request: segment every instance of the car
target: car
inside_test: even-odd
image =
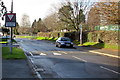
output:
[[[56,41],[55,45],[57,45],[55,46],[60,48],[63,47],[73,47],[73,43],[70,38],[66,37],[59,37]]]
[[[5,38],[10,39],[10,36],[6,35],[8,36],[2,36],[2,38]]]

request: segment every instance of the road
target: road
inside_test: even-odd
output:
[[[118,69],[119,67],[118,63],[118,59],[116,58],[109,57],[100,55],[98,54],[94,54],[87,51],[84,51],[73,48],[59,48],[55,47],[54,43],[48,41],[38,40],[20,39],[16,39],[22,48],[26,51],[31,53],[32,57],[30,56],[34,63],[37,67],[37,68],[41,70],[39,73],[40,73],[43,78],[118,78],[120,75],[120,73]]]

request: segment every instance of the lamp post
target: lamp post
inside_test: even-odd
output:
[[[80,31],[80,43],[82,46],[82,25],[80,23],[79,27]]]

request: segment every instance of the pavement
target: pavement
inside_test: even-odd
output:
[[[8,78],[6,79],[11,78],[15,79],[16,77],[16,79],[19,78],[30,78],[28,79],[33,80],[34,76],[30,70],[30,68],[29,68],[27,63],[26,60],[4,60],[3,58],[2,63],[2,77],[3,79]]]
[[[36,78],[36,77],[32,71],[29,66],[29,62],[28,64],[27,59],[14,60],[10,60],[2,59],[2,80],[39,80],[37,79]],[[2,47],[7,47],[8,46],[9,48],[9,45],[2,45]],[[18,44],[15,44],[14,47],[18,47]]]

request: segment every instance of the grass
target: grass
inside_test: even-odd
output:
[[[7,41],[6,41],[1,41],[0,44],[3,43],[1,44],[8,43]]]
[[[5,59],[25,59],[26,57],[24,54],[23,50],[18,48],[14,48],[13,46],[12,50],[12,54],[10,54],[10,52],[9,47],[2,47],[2,57]]]
[[[108,44],[104,43],[92,42],[86,42],[81,45],[80,44],[77,46],[89,46],[99,48],[105,48],[118,50],[119,48],[120,50],[119,46],[120,48],[120,46],[116,45]]]
[[[42,37],[30,36],[19,36],[16,38],[26,38],[39,40],[43,40],[56,41],[57,39],[58,38],[54,38],[52,37],[50,38],[46,37]]]
[[[76,40],[73,41],[74,44],[79,45],[80,43],[80,41]]]
[[[32,38],[34,36],[16,36],[16,38]]]
[[[0,41],[0,44],[4,44],[9,42],[8,41]],[[12,38],[12,43],[17,43],[17,41],[13,39]]]

